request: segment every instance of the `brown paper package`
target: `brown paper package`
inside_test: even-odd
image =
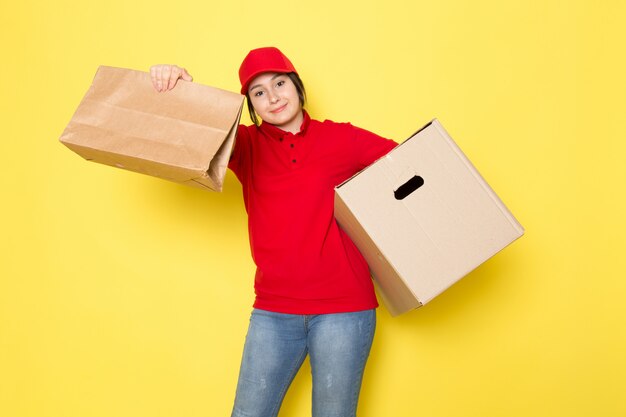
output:
[[[85,159],[208,190],[222,191],[223,182],[241,114],[244,96],[239,94],[191,82],[179,80],[176,87],[170,91],[158,93],[153,87],[148,73],[128,69],[100,66],[90,87],[60,138],[62,143]]]

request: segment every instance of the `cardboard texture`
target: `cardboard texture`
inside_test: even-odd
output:
[[[389,153],[335,189],[335,217],[366,258],[380,294],[389,312],[394,316],[422,306],[522,235],[525,231],[447,133],[439,122],[435,119]]]
[[[153,88],[149,73],[100,65],[92,83],[59,140],[85,159],[208,190],[221,191],[226,170],[241,114],[244,96],[232,92],[181,80],[173,90],[160,93]]]

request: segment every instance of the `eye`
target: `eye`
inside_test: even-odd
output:
[[[258,91],[254,93],[255,98],[256,97],[260,97],[263,93],[263,91]]]
[[[284,80],[280,80],[279,82],[278,80],[277,86],[279,87],[285,84],[285,81]]]

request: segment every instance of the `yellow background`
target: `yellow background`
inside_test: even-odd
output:
[[[0,10],[2,138],[0,142],[2,207],[0,228],[0,417],[188,417],[229,415],[253,293],[245,214],[237,180],[229,172],[224,194],[210,193],[82,160],[57,141],[101,64],[146,70],[154,63],[176,63],[188,68],[197,82],[237,91],[239,63],[250,48],[274,44],[284,50],[299,70],[309,92],[309,110],[315,118],[347,121],[400,141],[433,117],[437,117],[528,231],[525,236],[423,308],[393,319],[384,308],[378,310],[379,324],[360,402],[360,417],[402,416],[626,416],[626,335],[624,114],[626,109],[624,2],[558,1],[514,2],[489,0],[260,2],[256,1],[27,1],[2,2]],[[280,417],[310,415],[310,378],[307,364],[287,395]]]

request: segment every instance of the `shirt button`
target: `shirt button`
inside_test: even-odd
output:
[[[292,162],[295,163],[296,163],[296,159],[292,159]]]
[[[283,139],[282,137],[278,139],[280,140],[278,141],[281,141],[282,143]]]

